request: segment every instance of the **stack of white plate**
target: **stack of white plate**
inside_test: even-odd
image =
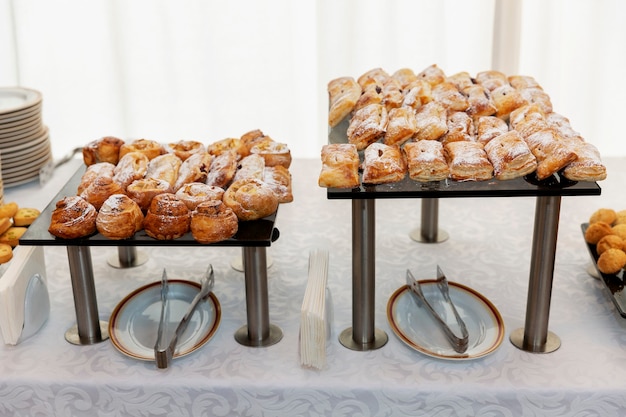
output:
[[[52,158],[52,151],[47,127],[42,123],[42,96],[40,92],[30,89],[19,87],[0,87],[0,158],[3,187],[9,187],[19,185],[38,178],[40,169],[46,165]]]

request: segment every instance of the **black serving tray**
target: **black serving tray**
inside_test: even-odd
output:
[[[220,242],[209,244],[201,244],[196,241],[190,232],[175,240],[157,240],[147,235],[143,230],[138,232],[131,238],[123,240],[111,240],[97,233],[88,237],[77,239],[64,239],[58,238],[48,232],[52,213],[56,206],[56,202],[65,197],[75,195],[79,182],[85,170],[85,166],[80,166],[67,183],[42,212],[18,242],[23,245],[38,246],[165,246],[212,246],[267,247],[279,237],[279,230],[274,228],[277,212],[265,218],[254,221],[239,222],[239,229],[234,237]]]
[[[626,318],[626,295],[624,279],[624,271],[623,269],[616,275],[602,273],[597,267],[597,261],[599,257],[595,245],[590,244],[585,241],[595,268],[600,277],[600,281],[603,283],[619,313],[622,317]],[[586,231],[589,226],[589,223],[582,223],[581,227],[583,235],[583,240]]]

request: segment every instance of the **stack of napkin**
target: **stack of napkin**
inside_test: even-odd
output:
[[[329,253],[325,250],[315,250],[310,252],[309,259],[308,281],[301,309],[300,336],[300,351],[301,365],[318,369],[322,369],[326,363],[326,346],[327,340],[330,336],[330,323],[332,315],[332,307],[327,288],[328,266]]]

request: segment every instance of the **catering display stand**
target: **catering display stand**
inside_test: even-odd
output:
[[[117,246],[120,262],[126,266],[132,266],[136,261],[136,246],[187,246],[198,247],[227,246],[242,247],[246,293],[247,323],[236,332],[235,338],[240,344],[257,347],[275,344],[282,339],[282,330],[269,322],[269,313],[266,259],[266,247],[279,238],[279,231],[274,227],[276,214],[254,221],[240,222],[238,232],[233,238],[210,245],[202,245],[195,241],[190,232],[176,240],[159,241],[150,237],[143,231],[137,232],[133,238],[124,240],[111,240],[99,234],[80,239],[70,240],[59,239],[48,232],[52,213],[58,201],[64,197],[74,195],[85,167],[81,166],[31,226],[19,241],[20,245],[43,246],[66,246],[67,250],[76,315],[76,325],[67,330],[65,337],[68,342],[80,345],[87,345],[102,342],[108,338],[108,323],[99,319],[90,248],[94,246]]]

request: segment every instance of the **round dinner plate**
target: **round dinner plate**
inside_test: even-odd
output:
[[[469,334],[469,343],[467,351],[463,353],[457,353],[449,343],[440,327],[425,307],[418,307],[417,299],[411,292],[408,286],[404,286],[395,291],[390,298],[387,307],[387,314],[389,323],[394,333],[411,348],[432,357],[450,360],[466,360],[479,358],[494,352],[501,344],[504,338],[505,330],[501,315],[494,305],[482,295],[470,288],[454,282],[449,282],[449,290],[450,296],[461,317],[465,323]],[[451,325],[457,322],[451,312],[448,317],[446,311],[437,300],[443,300],[435,280],[424,280],[419,282],[425,296],[445,321]]]
[[[109,337],[114,346],[122,353],[132,358],[147,361],[155,361],[154,346],[156,342],[161,310],[161,283],[158,281],[139,288],[128,295],[114,308],[109,323]],[[210,340],[215,333],[219,325],[221,317],[221,310],[219,302],[214,294],[210,293],[206,300],[201,302],[191,317],[187,328],[179,340],[173,357],[177,358],[191,353],[198,349]],[[167,340],[169,340],[193,299],[200,289],[200,284],[190,281],[173,279],[168,281],[169,320],[166,324]]]
[[[36,104],[42,100],[42,96],[41,93],[35,90],[19,87],[4,87],[0,89],[0,114],[7,114],[27,108]]]

